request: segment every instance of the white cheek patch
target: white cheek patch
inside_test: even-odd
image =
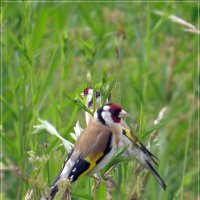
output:
[[[105,121],[105,123],[109,126],[113,126],[114,124],[113,119],[112,121],[111,113],[107,111],[103,111],[102,113],[102,117]],[[104,107],[105,107],[105,106],[104,105]]]
[[[87,105],[91,102],[93,97],[92,94],[88,94],[86,98],[86,101]]]
[[[108,111],[110,108],[110,106],[105,105],[103,108],[104,111]]]
[[[88,90],[88,95],[93,95],[93,90],[91,89]]]

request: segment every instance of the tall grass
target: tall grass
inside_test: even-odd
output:
[[[160,3],[115,2],[73,3],[7,2],[3,2],[2,7],[2,75],[3,89],[1,97],[3,115],[1,120],[2,124],[1,136],[3,144],[3,154],[1,166],[3,185],[1,193],[2,199],[23,199],[28,193],[33,195],[33,199],[37,199],[49,191],[49,186],[60,169],[67,155],[66,151],[59,140],[43,131],[39,134],[33,134],[33,126],[37,124],[39,118],[49,121],[66,140],[73,141],[69,133],[74,131],[75,121],[79,120],[82,127],[85,126],[83,111],[67,98],[65,94],[74,98],[87,86],[87,73],[91,72],[94,84],[106,79],[116,79],[112,89],[112,101],[120,104],[131,114],[127,121],[134,131],[146,146],[150,142],[151,151],[159,157],[159,166],[158,170],[167,184],[167,190],[163,191],[149,173],[137,165],[137,161],[121,162],[111,173],[111,183],[102,181],[95,194],[95,199],[106,199],[109,194],[108,187],[114,199],[198,199],[197,178],[199,171],[197,164],[198,149],[196,144],[197,138],[197,112],[196,105],[199,100],[197,86],[197,62],[198,38],[196,34],[184,31],[181,25],[169,21],[168,16],[175,15],[190,23],[197,28],[198,7],[196,3]],[[73,199],[94,199],[92,188],[94,180],[84,176],[70,187]],[[167,113],[156,127],[153,123],[161,109],[167,105]],[[164,12],[163,16],[155,15],[155,9]],[[158,140],[155,142],[150,140],[155,135]]]

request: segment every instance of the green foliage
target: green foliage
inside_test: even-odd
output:
[[[186,32],[182,26],[169,20],[168,16],[176,15],[197,27],[198,8],[196,2],[176,2],[172,3],[156,2],[97,2],[91,3],[73,2],[3,2],[1,11],[2,17],[2,91],[0,100],[2,104],[1,135],[3,146],[3,154],[1,166],[3,181],[3,187],[1,193],[2,199],[24,199],[28,191],[33,189],[33,199],[38,199],[49,191],[49,186],[59,171],[67,155],[59,140],[48,134],[34,134],[33,126],[37,124],[39,118],[49,121],[65,139],[73,143],[69,133],[74,131],[75,123],[79,120],[82,127],[85,127],[84,110],[88,111],[84,105],[84,101],[78,96],[86,86],[91,86],[96,90],[101,90],[104,103],[111,91],[111,101],[120,104],[130,114],[127,122],[146,146],[150,142],[151,150],[159,159],[159,172],[168,185],[167,191],[163,191],[151,175],[137,165],[137,161],[127,158],[116,157],[110,164],[118,164],[109,175],[115,183],[112,189],[113,199],[153,199],[197,199],[198,195],[197,187],[199,170],[197,166],[198,148],[197,126],[198,110],[196,106],[199,100],[198,95],[197,59],[198,37],[195,33]],[[70,187],[73,199],[106,199],[107,189],[107,183],[103,180],[94,195],[92,191],[95,181],[85,175]],[[160,123],[155,126],[154,121],[163,107],[167,107],[167,111]],[[163,16],[155,15],[155,9],[164,12]],[[91,73],[91,78],[86,76]]]

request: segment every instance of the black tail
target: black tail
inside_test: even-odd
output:
[[[54,199],[55,196],[58,191],[58,184],[60,177],[60,172],[55,178],[55,179],[52,185],[50,194],[51,198],[51,200]]]
[[[153,163],[158,166],[157,160],[159,159],[154,155],[140,142],[139,141],[140,145],[140,148],[142,152],[146,154]]]
[[[66,161],[65,159],[63,166],[62,164],[62,168],[59,173],[55,178],[52,185],[50,194],[51,198],[52,199],[53,199],[58,191],[58,183],[60,179],[60,176],[67,162],[71,156],[73,152],[73,148],[68,155]]]
[[[53,200],[55,196],[58,191],[58,186],[56,185],[54,185],[51,190],[50,194],[51,198],[51,200]]]
[[[153,166],[148,160],[146,160],[146,164],[149,170],[153,175],[164,190],[166,190],[167,186],[163,180]]]

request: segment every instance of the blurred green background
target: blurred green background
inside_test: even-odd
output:
[[[163,191],[151,175],[142,169],[138,169],[136,161],[120,164],[111,174],[116,186],[112,188],[112,199],[170,199],[198,199],[198,152],[197,123],[198,111],[197,104],[199,100],[197,87],[198,83],[197,66],[198,46],[198,35],[184,31],[184,27],[169,20],[167,15],[175,15],[198,27],[198,4],[190,2],[159,3],[143,2],[124,3],[116,2],[70,3],[22,2],[2,3],[2,82],[3,86],[1,99],[3,110],[1,133],[3,145],[3,155],[1,165],[3,184],[1,195],[2,199],[24,199],[28,192],[33,188],[33,199],[38,199],[47,191],[50,184],[62,165],[67,153],[56,137],[50,135],[45,132],[33,135],[33,126],[39,123],[38,118],[47,120],[54,125],[62,136],[71,141],[70,135],[77,120],[80,120],[81,126],[84,127],[84,112],[67,99],[63,94],[66,93],[73,97],[80,93],[87,85],[87,72],[91,73],[96,84],[104,78],[114,78],[116,82],[112,94],[112,101],[121,104],[132,116],[127,120],[142,142],[146,145],[155,134],[159,141],[151,141],[151,150],[159,159],[159,172],[168,185],[167,191]],[[92,194],[93,180],[85,176],[71,186],[72,194],[72,199],[108,199],[106,183],[102,182],[96,193],[96,198]],[[163,107],[167,107],[167,112],[159,128],[155,133],[153,122]],[[159,16],[155,14],[156,10],[162,11],[165,15]]]

